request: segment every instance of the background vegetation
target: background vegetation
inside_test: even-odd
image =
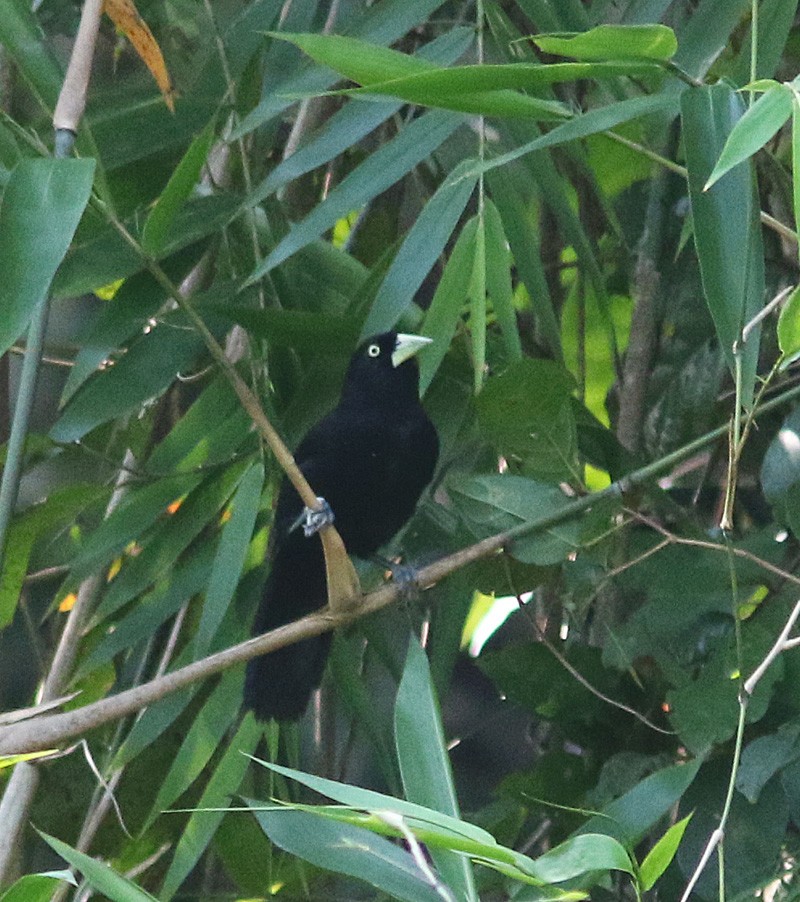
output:
[[[377,0],[149,0],[138,5],[153,37],[111,3],[101,29],[87,111],[72,159],[53,159],[50,121],[81,13],[73,0],[5,0],[0,18],[3,111],[0,121],[0,424],[4,466],[0,506],[0,710],[58,701],[65,713],[0,719],[0,755],[62,749],[37,765],[0,758],[0,883],[4,902],[101,893],[112,899],[240,897],[454,899],[797,898],[800,813],[800,656],[791,633],[800,594],[800,420],[795,356],[800,352],[796,165],[800,153],[797,0]],[[397,326],[435,339],[422,361],[422,391],[443,443],[434,484],[392,551],[420,567],[465,548],[415,601],[376,609],[338,632],[320,701],[297,728],[265,730],[240,712],[245,649],[190,673],[180,669],[246,639],[263,577],[273,498],[282,474],[241,400],[248,386],[290,447],[333,402],[357,338]],[[359,564],[364,589],[379,587],[383,574]]]

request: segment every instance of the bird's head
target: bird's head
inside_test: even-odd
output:
[[[345,379],[343,397],[352,396],[385,398],[398,402],[408,399],[418,400],[419,375],[416,354],[433,340],[425,337],[399,333],[393,330],[367,339],[358,347],[351,360]]]

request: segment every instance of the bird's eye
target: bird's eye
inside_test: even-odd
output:
[[[375,358],[379,356],[381,352],[379,344],[370,344],[367,349],[367,353],[369,357]]]

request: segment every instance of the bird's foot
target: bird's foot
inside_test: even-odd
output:
[[[334,513],[328,502],[323,497],[316,497],[320,506],[316,509],[305,507],[300,515],[293,524],[290,531],[293,531],[302,526],[305,537],[308,538],[316,534],[324,528],[333,524],[335,519]]]
[[[400,599],[407,604],[416,600],[419,596],[418,573],[417,569],[411,565],[401,563],[375,555],[375,561],[391,574],[392,581],[397,585]]]

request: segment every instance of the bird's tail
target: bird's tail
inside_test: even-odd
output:
[[[331,635],[326,633],[279,649],[269,654],[250,660],[247,666],[244,693],[244,705],[253,711],[258,720],[293,720],[303,715],[313,691],[320,685],[330,647]],[[293,621],[323,606],[326,598],[324,562],[320,549],[318,562],[312,553],[311,559],[297,560],[287,548],[278,553],[274,561],[254,623],[253,635],[257,635]]]

